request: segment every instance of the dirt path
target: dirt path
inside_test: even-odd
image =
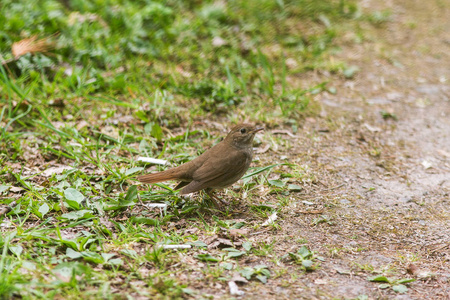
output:
[[[450,3],[446,1],[387,1],[382,8],[374,1],[364,1],[366,11],[389,9],[392,13],[390,21],[379,28],[364,29],[367,33],[360,44],[349,46],[343,42],[343,52],[338,56],[349,64],[358,66],[360,70],[353,80],[343,80],[336,85],[337,94],[321,94],[318,99],[323,107],[322,118],[307,120],[302,131],[303,136],[291,139],[292,149],[286,152],[292,161],[309,166],[319,182],[293,201],[290,206],[283,210],[280,223],[282,230],[275,235],[260,238],[277,241],[276,252],[282,253],[295,246],[292,241],[298,239],[306,240],[309,247],[326,258],[320,270],[299,276],[283,275],[258,291],[272,298],[339,299],[364,299],[365,295],[370,299],[450,299],[450,53]],[[416,278],[406,293],[396,293],[392,288],[380,289],[379,283],[369,282],[367,278],[378,274],[394,278]],[[301,213],[311,208],[324,210],[329,220],[312,226],[317,216]],[[311,80],[322,80],[328,74],[321,74]],[[357,34],[345,38],[355,39]]]

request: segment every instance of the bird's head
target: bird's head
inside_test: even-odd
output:
[[[224,140],[237,148],[245,148],[252,147],[252,144],[255,134],[259,131],[263,130],[264,128],[260,126],[255,126],[248,124],[239,124],[232,128],[232,129]]]

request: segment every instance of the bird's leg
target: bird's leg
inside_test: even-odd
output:
[[[211,188],[208,188],[204,190],[205,192],[210,198],[214,203],[216,207],[219,207],[217,200],[221,202],[223,205],[227,205],[228,203],[223,200],[219,198],[214,195]]]

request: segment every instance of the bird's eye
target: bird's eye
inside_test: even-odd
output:
[[[243,128],[239,131],[243,134],[246,133],[246,129],[244,128]]]

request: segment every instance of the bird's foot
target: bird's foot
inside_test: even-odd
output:
[[[224,206],[226,206],[230,204],[224,200],[219,198],[213,194],[211,190],[206,189],[205,191],[206,193],[210,198],[212,200],[216,207],[218,207],[222,206],[217,203],[219,202]]]

